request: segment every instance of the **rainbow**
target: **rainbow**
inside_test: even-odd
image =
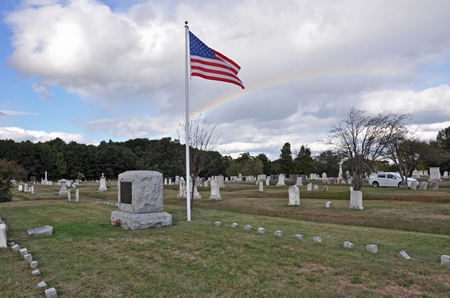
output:
[[[387,71],[384,69],[371,72],[367,72],[367,70],[361,71],[346,71],[338,70],[325,73],[321,73],[319,72],[311,74],[294,76],[295,77],[287,77],[278,78],[275,80],[263,82],[242,90],[240,89],[224,95],[217,100],[212,102],[202,110],[202,114],[205,115],[212,113],[226,106],[243,99],[251,95],[271,89],[294,84],[304,84],[311,81],[328,79],[333,78],[338,78],[349,77],[349,81],[355,74],[358,78],[365,77],[397,77],[412,78],[411,74],[404,72],[400,72],[397,70]]]

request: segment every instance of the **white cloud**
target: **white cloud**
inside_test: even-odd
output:
[[[39,94],[39,98],[42,99],[49,99],[53,98],[53,93],[49,91],[43,86],[36,83],[33,83],[32,86],[34,91]]]
[[[48,133],[44,131],[27,130],[17,127],[0,127],[0,134],[2,139],[11,139],[17,142],[26,141],[28,140],[32,142],[44,142],[52,140],[56,138],[60,138],[66,142],[74,141],[80,143],[84,143],[93,144],[98,142],[90,140],[85,139],[81,134],[73,134],[61,132],[52,132]]]

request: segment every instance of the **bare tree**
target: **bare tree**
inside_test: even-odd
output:
[[[190,190],[186,190],[191,192],[191,210],[193,207],[193,202],[194,186],[200,174],[208,175],[214,172],[215,168],[215,161],[216,161],[212,152],[217,150],[216,149],[220,135],[216,133],[217,124],[211,124],[211,118],[203,118],[201,114],[196,117],[191,116],[191,120],[189,126],[189,142],[190,148],[189,153],[190,177],[192,182],[192,186]],[[186,155],[181,151],[180,167],[186,176]],[[179,140],[185,140],[185,125],[179,125],[182,127],[177,132]]]
[[[375,116],[365,116],[365,112],[352,107],[348,115],[347,119],[340,120],[337,125],[333,126],[328,135],[328,143],[334,145],[337,152],[346,159],[353,177],[353,182],[354,190],[359,190],[362,188],[364,179],[367,173],[374,169],[374,163],[385,156],[386,147],[388,143],[399,128],[404,127],[404,121],[409,115],[386,114],[388,115],[379,114]]]

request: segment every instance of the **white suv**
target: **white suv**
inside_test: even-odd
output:
[[[390,172],[383,172],[371,176],[369,179],[369,184],[373,186],[374,187],[402,187],[403,185],[402,179],[398,173]],[[410,186],[413,181],[418,182],[416,179],[412,178],[407,178],[408,187],[409,186]]]

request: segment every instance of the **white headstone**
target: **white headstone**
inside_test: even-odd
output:
[[[75,201],[77,203],[79,203],[79,189],[76,189],[76,193],[75,196],[76,194]]]
[[[318,236],[314,236],[316,237],[313,237],[313,242],[322,243],[322,237]]]
[[[313,190],[316,191],[318,190],[318,185],[316,184],[314,184],[314,186]]]
[[[270,178],[269,176],[266,180],[266,186],[269,186],[270,184]]]
[[[450,255],[441,255],[441,265],[445,265],[450,266]]]
[[[403,250],[399,252],[398,255],[400,257],[408,260],[412,258]]]
[[[300,205],[300,191],[298,187],[299,186],[294,185],[290,187],[289,187],[288,191],[289,197],[289,206],[296,205]]]
[[[56,289],[52,287],[53,288],[46,289],[45,292],[46,298],[54,298],[58,297]]]
[[[234,223],[230,226],[234,229],[238,227],[238,224],[236,223]]]
[[[107,190],[106,183],[106,176],[105,178],[104,173],[102,173],[102,176],[100,178],[100,185],[98,190],[101,191],[105,191]]]
[[[18,191],[23,191],[23,185],[21,184],[19,184],[18,189]]]
[[[449,178],[448,171],[444,171],[443,176],[443,178]]]
[[[326,204],[326,208],[331,208],[332,206],[332,202],[331,201],[327,201]]]
[[[307,191],[312,191],[312,183],[308,183],[307,186]]]
[[[343,248],[349,249],[353,249],[354,248],[354,244],[348,241],[345,241],[343,245]]]
[[[7,242],[6,225],[3,223],[1,223],[0,226],[0,247],[7,247]]]
[[[373,244],[368,245],[366,247],[366,251],[370,252],[371,253],[376,254],[378,251],[377,245]]]
[[[257,231],[259,232],[257,233],[264,234],[266,231],[266,229],[262,227],[259,227]]]
[[[364,208],[362,204],[362,199],[363,195],[361,191],[352,191],[350,194],[350,204],[349,209],[354,209],[363,210]]]
[[[69,188],[67,194],[68,198],[68,202],[71,202],[71,192]]]
[[[215,224],[215,226],[221,226],[221,222],[220,221],[216,221]]]
[[[286,186],[285,181],[284,182],[285,177],[284,174],[279,174],[278,181],[276,185],[277,186]]]
[[[275,236],[283,236],[283,232],[280,230],[276,230],[274,233]]]
[[[59,194],[62,195],[67,195],[68,193],[67,187],[66,184],[67,181],[63,179],[64,180],[60,180],[60,187]]]
[[[219,184],[220,182],[216,180],[211,180],[211,196],[210,194],[209,200],[222,200],[221,196],[220,195],[220,186]]]
[[[303,186],[302,181],[302,177],[297,177],[297,181],[295,185],[299,186]]]
[[[262,192],[263,192],[264,188],[264,186],[262,185],[264,185],[262,181],[259,181],[259,191]]]
[[[427,190],[427,182],[426,181],[422,181],[421,183],[420,181],[420,190]]]
[[[414,182],[411,182],[410,188],[413,190],[416,190],[417,188],[418,182],[416,181],[412,181]]]
[[[440,181],[441,179],[440,168],[438,167],[430,167],[430,176],[429,181]]]
[[[435,181],[432,181],[430,186],[430,190],[433,191],[438,190],[439,186],[439,182]]]
[[[245,230],[251,230],[252,228],[253,227],[249,225],[245,225]]]

